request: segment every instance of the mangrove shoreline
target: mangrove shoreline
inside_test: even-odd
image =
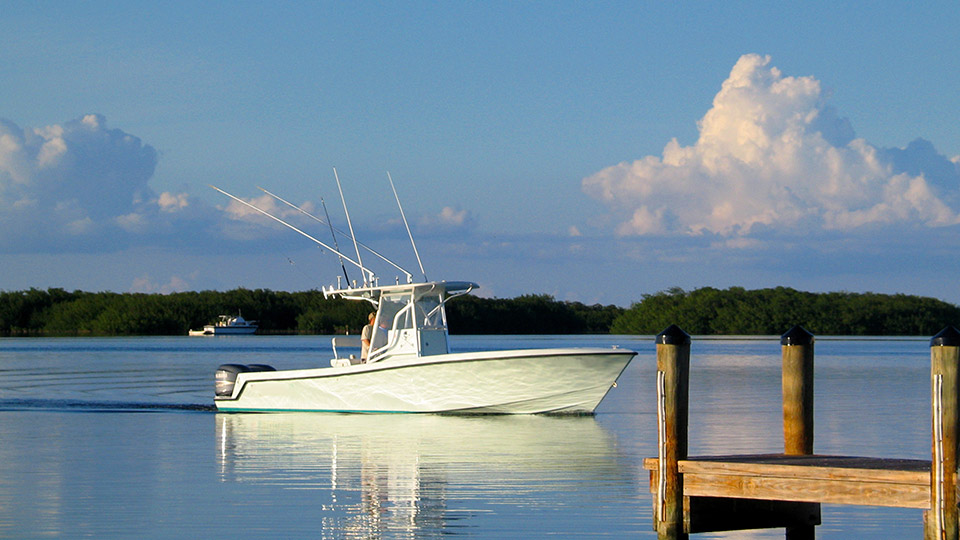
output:
[[[675,323],[689,333],[699,335],[778,335],[797,324],[818,335],[880,336],[930,336],[949,325],[960,326],[960,307],[930,297],[844,292],[812,293],[781,287],[753,290],[737,287],[721,290],[708,287],[689,291],[676,288],[644,296],[629,308],[557,300],[548,295],[526,295],[507,299],[466,296],[452,300],[447,307],[449,328],[453,334],[656,334]],[[297,292],[243,289],[162,294],[69,291],[53,288],[44,290],[0,291],[0,336],[92,336],[183,335],[215,320],[220,314],[242,314],[246,319],[259,321],[261,334],[358,334],[372,306],[365,302],[323,298],[322,292],[316,290]]]

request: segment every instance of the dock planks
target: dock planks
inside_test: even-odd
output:
[[[930,509],[930,460],[891,459],[851,456],[756,454],[742,455],[691,457],[678,463],[679,471],[683,476],[683,496],[715,497],[895,507]],[[652,472],[651,492],[655,492],[659,461],[655,458],[646,458],[643,466]]]

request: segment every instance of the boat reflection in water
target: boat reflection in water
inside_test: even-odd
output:
[[[307,495],[322,515],[323,538],[376,538],[382,536],[420,538],[452,534],[452,528],[478,526],[470,521],[507,507],[578,508],[597,504],[597,497],[620,501],[637,497],[635,475],[618,455],[615,439],[592,417],[388,415],[278,413],[272,414],[218,414],[216,418],[221,480],[287,489],[302,501]],[[579,526],[591,526],[580,519]]]

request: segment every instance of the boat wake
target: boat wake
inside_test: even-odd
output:
[[[91,401],[64,399],[46,399],[28,398],[26,399],[0,399],[0,411],[20,411],[24,410],[90,412],[168,412],[172,411],[187,412],[213,412],[217,409],[213,405],[205,404],[175,403],[131,402],[111,401]]]

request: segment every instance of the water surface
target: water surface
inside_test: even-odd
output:
[[[281,369],[326,365],[331,354],[329,337],[245,336],[221,338],[0,338],[0,538],[92,537],[97,538],[429,538],[452,535],[465,538],[656,538],[651,522],[652,505],[642,459],[656,454],[655,348],[651,337],[585,336],[451,337],[455,350],[616,345],[640,352],[593,417],[511,416],[363,415],[304,413],[260,414],[219,414],[213,411],[213,372],[220,363],[269,363]],[[929,459],[929,339],[844,340],[820,338],[816,344],[815,450],[824,453]],[[779,339],[775,338],[693,339],[691,363],[690,454],[782,451]],[[825,506],[817,538],[921,537],[923,529],[919,510]],[[693,536],[697,538],[783,538],[783,530],[770,530]]]

